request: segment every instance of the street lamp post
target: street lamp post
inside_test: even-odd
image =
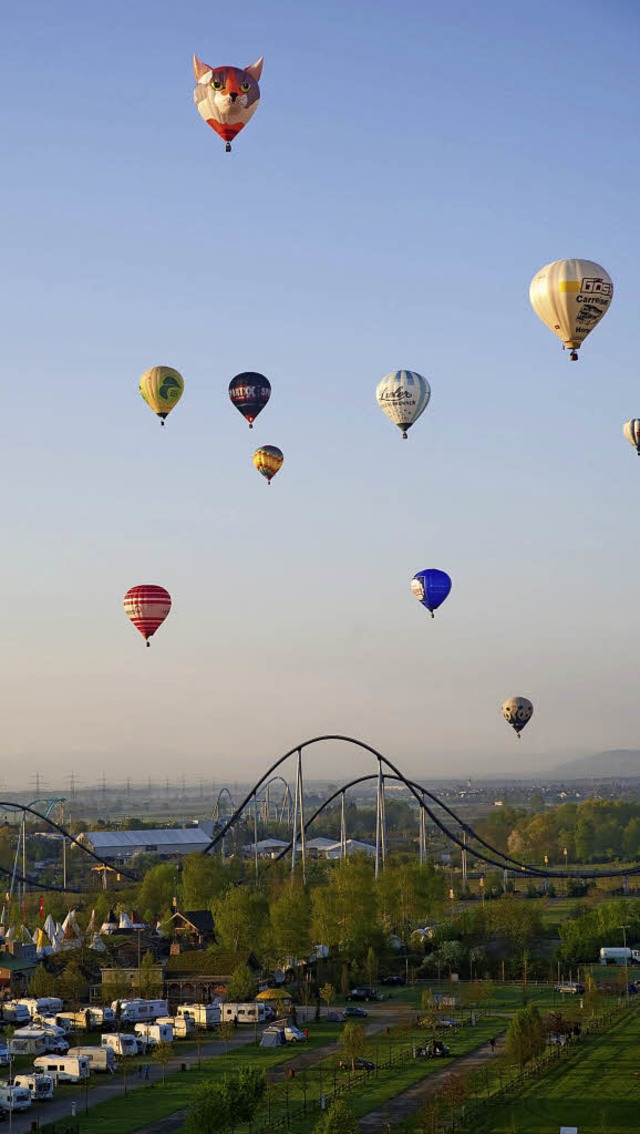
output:
[[[620,926],[623,932],[624,961],[625,971],[625,995],[628,1007],[630,998],[629,985],[628,963],[626,929],[629,928],[628,924],[624,924]]]

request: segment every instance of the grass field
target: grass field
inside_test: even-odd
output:
[[[563,1061],[546,1076],[528,1083],[515,1097],[491,1106],[484,1116],[473,1117],[474,1134],[510,1134],[514,1131],[525,1131],[529,1134],[556,1134],[562,1125],[577,1127],[582,1134],[636,1134],[640,1126],[640,1078],[636,1078],[640,1064],[640,1015],[635,1012],[619,1021],[603,1035],[590,1041],[575,1052],[570,1062]]]

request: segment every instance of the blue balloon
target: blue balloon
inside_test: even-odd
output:
[[[412,592],[434,617],[434,612],[446,599],[451,591],[452,583],[451,578],[444,572],[438,569],[425,569],[415,574],[411,582],[411,588]]]

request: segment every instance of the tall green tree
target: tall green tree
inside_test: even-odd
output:
[[[269,921],[269,905],[266,896],[246,886],[237,886],[215,900],[212,907],[216,929],[217,940],[220,947],[234,953],[255,951],[259,956],[262,942],[268,929]]]
[[[351,1065],[352,1072],[355,1069],[355,1060],[363,1055],[366,1043],[366,1034],[364,1026],[360,1023],[353,1021],[349,1021],[344,1025],[339,1042],[341,1048],[345,1058]]]
[[[178,882],[178,876],[175,865],[171,863],[164,863],[153,867],[146,872],[137,894],[137,905],[140,913],[146,921],[154,923],[167,917],[172,910],[174,896],[180,902],[180,892]]]
[[[529,1062],[544,1052],[546,1040],[544,1026],[536,1005],[529,1005],[516,1013],[509,1023],[507,1030],[506,1043],[506,1053],[508,1058],[522,1069]]]
[[[185,1127],[187,1134],[222,1134],[230,1128],[229,1098],[224,1083],[216,1083],[206,1082],[199,1085],[193,1093],[191,1101],[186,1114]]]
[[[232,972],[227,989],[227,1001],[243,1002],[250,1001],[255,997],[257,990],[256,980],[246,965],[240,965]]]
[[[181,882],[182,886],[182,907],[186,910],[210,910],[213,904],[229,886],[229,875],[219,857],[194,853],[183,858]]]
[[[313,1128],[313,1134],[359,1134],[359,1125],[355,1116],[348,1106],[345,1100],[340,1097],[333,1101],[328,1109]]]

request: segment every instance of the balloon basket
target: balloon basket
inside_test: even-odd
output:
[[[225,150],[228,154],[232,151],[232,147],[230,142],[227,142],[225,146]]]

